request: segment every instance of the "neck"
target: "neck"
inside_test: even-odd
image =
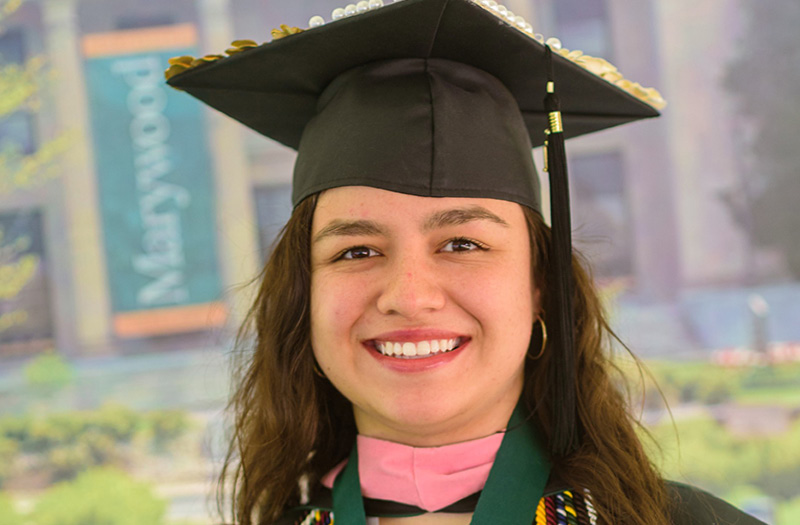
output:
[[[492,404],[489,409],[472,412],[462,412],[444,417],[439,414],[412,414],[404,418],[391,419],[379,417],[365,412],[354,406],[354,418],[359,435],[416,447],[436,447],[465,442],[490,436],[505,429],[521,393],[517,392],[505,399]]]

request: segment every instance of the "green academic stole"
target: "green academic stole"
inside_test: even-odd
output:
[[[533,424],[525,419],[524,411],[518,404],[513,413],[485,486],[481,494],[471,521],[471,525],[528,525],[534,523],[537,504],[543,495],[550,471],[550,463],[541,449]],[[333,484],[333,513],[337,525],[367,525],[359,478],[357,445],[354,445],[346,465]]]

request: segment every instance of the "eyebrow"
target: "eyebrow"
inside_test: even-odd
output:
[[[487,220],[505,227],[509,226],[507,222],[484,207],[478,206],[472,206],[465,208],[456,208],[437,212],[428,217],[425,221],[423,227],[423,231],[429,231],[450,226],[455,226],[479,220]]]
[[[313,237],[312,244],[316,243],[328,237],[339,236],[372,236],[385,235],[386,231],[378,223],[368,220],[361,220],[349,221],[337,219],[332,221]]]
[[[505,227],[509,226],[507,222],[487,209],[480,206],[449,209],[433,213],[425,219],[421,230],[427,232],[446,227],[460,225],[479,220],[486,220]],[[355,236],[378,236],[387,234],[386,229],[376,222],[369,220],[355,220],[351,221],[335,219],[314,236],[312,243],[316,243],[328,237]]]

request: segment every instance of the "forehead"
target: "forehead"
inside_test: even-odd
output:
[[[500,218],[510,226],[524,225],[524,216],[521,205],[513,202],[495,199],[458,197],[426,197],[406,194],[365,186],[345,186],[327,190],[321,193],[318,199],[314,215],[312,230],[317,231],[333,220],[370,220],[389,224],[394,223],[422,223],[433,214],[446,210],[456,209],[485,210]]]

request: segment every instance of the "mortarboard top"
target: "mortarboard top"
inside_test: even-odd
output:
[[[183,90],[264,135],[297,150],[304,127],[315,114],[318,97],[334,78],[355,67],[375,61],[398,58],[440,58],[473,66],[498,78],[514,96],[530,134],[533,146],[541,145],[548,122],[542,94],[545,83],[545,45],[471,0],[404,0],[282,38],[184,72],[169,79],[170,85]],[[554,65],[563,111],[565,137],[570,138],[659,114],[655,108],[583,67],[569,59],[556,54]],[[625,81],[614,75],[622,86]]]

